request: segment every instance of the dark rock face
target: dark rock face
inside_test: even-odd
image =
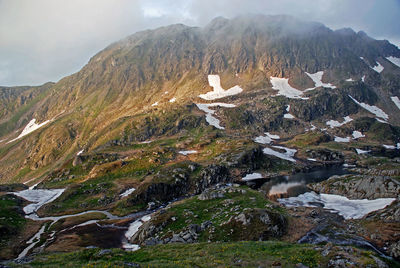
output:
[[[196,182],[194,184],[194,194],[198,194],[205,190],[208,187],[215,184],[223,182],[227,182],[229,179],[229,173],[228,169],[224,166],[214,165],[210,165],[201,172],[200,179]]]
[[[343,162],[343,157],[342,153],[338,152],[334,152],[327,149],[319,149],[317,150],[308,150],[306,151],[308,155],[312,158],[317,159],[324,162],[328,161],[332,161]]]

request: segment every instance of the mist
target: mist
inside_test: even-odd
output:
[[[386,39],[399,46],[400,42],[400,28],[397,21],[400,16],[400,0],[352,0],[282,0],[278,1],[266,0],[201,0],[155,0],[151,1],[139,0],[35,0],[0,0],[0,86],[37,85],[50,81],[57,81],[61,78],[77,71],[96,53],[111,43],[123,38],[138,31],[175,23],[182,23],[192,26],[203,26],[218,15],[228,18],[247,13],[276,14],[288,14],[303,19],[321,22],[333,29],[350,27],[357,31],[363,30],[376,39]]]

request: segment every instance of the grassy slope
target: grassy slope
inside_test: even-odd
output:
[[[143,248],[138,251],[130,253],[118,249],[102,252],[98,249],[87,249],[79,252],[60,254],[43,254],[35,257],[34,261],[28,264],[15,266],[18,267],[135,267],[135,264],[144,267],[230,267],[234,266],[251,267],[269,267],[273,266],[292,267],[296,267],[296,264],[301,263],[310,267],[326,267],[329,260],[330,256],[323,257],[313,246],[301,244],[291,244],[279,242],[268,242],[205,243],[193,244],[169,244]],[[360,263],[364,266],[370,264],[370,267],[376,267],[374,261],[371,257],[371,252],[354,249]]]

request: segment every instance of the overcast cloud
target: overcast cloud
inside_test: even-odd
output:
[[[137,31],[175,23],[182,23],[193,26],[202,26],[218,15],[229,18],[246,13],[283,14],[293,15],[300,18],[322,22],[332,29],[350,27],[357,31],[361,30],[378,39],[387,39],[399,46],[400,42],[400,0],[259,0],[124,0],[0,0],[0,85],[8,86],[17,85],[36,85],[51,81],[56,81],[65,76],[77,71],[96,53],[111,43]]]

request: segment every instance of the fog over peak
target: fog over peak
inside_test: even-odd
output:
[[[302,19],[320,22],[333,29],[350,27],[356,31],[362,30],[372,37],[379,39],[387,39],[398,46],[400,45],[400,29],[397,24],[400,13],[400,0],[352,0],[282,0],[278,1],[268,0],[212,0],[100,0],[0,0],[0,85],[8,86],[17,85],[36,85],[51,81],[56,81],[64,76],[77,71],[97,52],[111,43],[137,31],[175,23],[182,23],[192,26],[204,26],[214,18],[219,16],[230,18],[243,14],[288,14]]]

